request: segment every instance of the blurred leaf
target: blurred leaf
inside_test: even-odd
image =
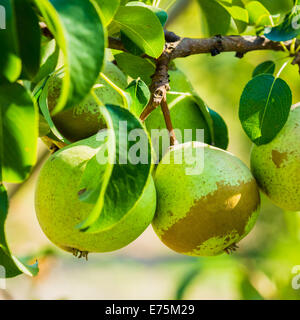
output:
[[[240,0],[218,0],[218,1],[228,12],[233,19],[237,27],[239,33],[242,33],[246,28],[248,24],[249,20],[248,12],[245,8],[244,3]]]
[[[290,89],[284,80],[280,79],[268,74],[263,74],[252,79],[246,86],[242,94],[240,102],[239,116],[243,129],[251,140],[258,145],[266,144],[272,141],[283,127],[287,121],[292,103],[292,94]]]
[[[39,71],[40,64],[40,60],[41,34],[38,17],[36,15],[30,3],[26,0],[13,0],[14,4],[18,42],[18,47],[21,59],[22,59],[22,73],[21,78],[26,79],[32,80]]]
[[[194,266],[187,271],[180,280],[176,289],[174,300],[180,300],[184,299],[186,292],[189,287],[195,280],[197,276],[201,273],[202,269],[200,265],[195,265],[197,266]]]
[[[110,228],[120,221],[133,207],[140,197],[144,190],[150,175],[152,166],[151,161],[151,152],[150,139],[142,123],[132,114],[128,110],[118,106],[106,105],[100,109],[106,121],[108,129],[106,137],[101,132],[101,141],[104,138],[108,139],[106,145],[107,149],[101,146],[96,156],[96,159],[91,159],[94,165],[99,164],[93,169],[100,170],[105,173],[102,179],[97,186],[91,179],[84,178],[81,182],[81,188],[80,197],[87,201],[95,200],[95,192],[98,192],[98,198],[92,211],[86,220],[81,223],[78,227],[83,231],[90,233],[95,233]],[[83,175],[91,176],[93,167],[88,162],[87,167],[89,171]],[[87,197],[84,194],[87,190],[91,196]],[[140,137],[139,143],[133,140]],[[132,136],[133,132],[138,134],[138,136]],[[95,138],[99,141],[99,135]]]
[[[151,95],[148,87],[142,80],[138,79],[137,80],[133,80],[128,86],[125,91],[131,96],[132,102],[132,103],[130,107],[130,111],[138,117],[139,117],[142,112],[148,103],[150,99],[150,95]]]
[[[286,16],[286,17],[283,22],[279,25],[272,28],[266,30],[264,35],[269,39],[273,41],[287,41],[297,37],[300,33],[300,6],[295,6],[290,14]]]
[[[12,0],[1,0],[1,4],[5,9],[5,29],[0,29],[0,42],[1,46],[0,55],[0,83],[8,81],[13,82],[17,80],[20,75],[22,67],[20,57],[18,51],[17,44],[17,40],[16,25],[15,16],[13,10],[13,5]]]
[[[0,85],[0,152],[2,156],[2,175],[3,181],[19,183],[25,180],[28,176],[32,167],[36,161],[38,130],[38,112],[36,106],[28,92],[19,84],[15,83],[15,84]]]
[[[240,286],[241,298],[244,300],[265,300],[251,283],[247,275],[244,275],[240,284]]]
[[[251,25],[260,26],[265,26],[273,24],[271,23],[272,19],[271,14],[264,6],[264,5],[257,1],[252,1],[248,3],[245,6],[248,12],[249,16],[249,22]]]
[[[102,68],[104,57],[104,51],[106,44],[106,40],[105,31],[98,11],[98,7],[94,1],[78,0],[67,1],[53,0],[49,1],[45,0],[34,0],[46,21],[47,25],[54,36],[64,55],[64,76],[61,94],[57,105],[53,111],[53,115],[64,109],[68,109],[81,102],[87,96],[97,79]]]
[[[117,13],[114,18],[115,22],[124,33],[145,53],[152,57],[157,58],[160,56],[163,51],[165,42],[164,34],[163,29],[159,20],[155,14],[151,11],[146,8],[142,7],[132,6],[128,6],[124,7],[120,7]]]
[[[265,61],[257,66],[254,70],[252,76],[253,78],[259,75],[264,74],[269,74],[273,75],[274,74],[276,65],[275,64],[273,61]]]
[[[206,21],[208,31],[208,35],[211,36],[217,35],[219,34],[224,35],[228,32],[230,25],[231,17],[227,10],[221,5],[217,2],[213,0],[198,0],[198,2],[203,13]]]
[[[0,266],[5,268],[5,277],[8,278],[14,277],[23,273],[32,276],[36,275],[38,272],[38,267],[37,263],[31,266],[24,264],[19,260],[13,256],[11,254],[7,244],[4,228],[5,228],[5,222],[7,217],[8,211],[8,199],[6,190],[3,184],[0,183]],[[0,277],[2,276],[0,273]]]
[[[140,77],[147,85],[150,85],[152,80],[151,81],[151,77],[155,72],[155,64],[149,60],[127,53],[119,53],[114,56],[117,62],[118,67],[125,73],[131,77],[131,78],[136,79]]]

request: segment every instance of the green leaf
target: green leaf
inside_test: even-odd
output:
[[[231,17],[227,10],[221,5],[217,2],[213,0],[198,0],[198,2],[203,13],[204,17],[206,21],[207,32],[209,36],[213,36],[219,34],[224,35],[228,32],[230,25]]]
[[[292,94],[290,89],[284,80],[280,79],[268,74],[262,74],[252,79],[246,86],[241,96],[239,112],[239,116],[243,129],[251,140],[257,145],[267,144],[272,141],[283,127],[287,121],[292,103]]]
[[[16,24],[12,0],[1,0],[0,4],[5,8],[5,29],[0,29],[0,42],[1,46],[0,55],[0,83],[8,81],[13,82],[17,80],[20,76],[22,67],[21,62],[18,51],[17,43]]]
[[[151,77],[155,72],[155,65],[151,60],[142,58],[128,53],[119,53],[114,56],[117,62],[118,67],[125,73],[131,77],[131,78],[136,79],[140,77],[148,86],[150,85],[152,80]]]
[[[79,0],[66,1],[56,0],[46,1],[48,0],[35,0],[36,5],[42,13],[50,30],[54,36],[64,55],[64,76],[61,95],[57,105],[53,112],[54,115],[64,109],[68,109],[81,102],[89,93],[96,81],[102,68],[104,57],[104,51],[106,44],[106,37],[104,28],[100,16],[100,11],[97,4],[93,1]]]
[[[18,44],[20,56],[22,60],[22,73],[21,78],[26,79],[32,80],[39,71],[40,63],[41,31],[40,33],[39,21],[30,3],[26,0],[13,0],[16,20],[16,26],[18,38]]]
[[[64,143],[69,144],[70,142],[60,134],[59,130],[56,127],[54,123],[50,114],[47,101],[48,93],[48,89],[49,81],[48,83],[49,78],[43,81],[42,81],[37,85],[35,90],[33,91],[38,95],[39,93],[39,95],[37,99],[39,107],[42,113],[44,118],[48,124],[52,133],[59,141],[63,141]]]
[[[273,15],[280,13],[284,13],[290,11],[294,5],[294,0],[259,0],[271,13]]]
[[[254,70],[252,76],[253,78],[261,74],[274,74],[276,65],[275,64],[273,61],[265,61],[257,66]]]
[[[53,39],[49,41],[48,39],[44,39],[42,43],[41,50],[41,64],[40,69],[38,73],[33,80],[33,83],[38,83],[53,72],[55,69],[57,65],[59,54],[59,48],[57,45],[55,40]]]
[[[237,27],[239,33],[242,33],[246,28],[248,24],[249,20],[248,12],[245,8],[243,2],[240,0],[218,0],[219,4],[223,6],[228,12],[233,19]]]
[[[108,26],[112,20],[118,9],[120,5],[120,0],[95,0],[99,6],[101,10],[103,17],[103,22],[105,26]]]
[[[23,273],[32,276],[36,275],[38,272],[38,267],[37,262],[35,265],[29,266],[23,263],[19,260],[13,256],[12,256],[7,244],[5,233],[5,222],[7,217],[8,211],[8,199],[6,190],[3,184],[0,183],[0,267],[4,267],[5,273],[5,277],[8,278],[14,277]]]
[[[125,33],[142,51],[152,57],[157,58],[160,56],[163,51],[165,42],[164,33],[163,29],[159,20],[155,14],[147,8],[135,6],[128,6],[124,7],[120,7],[117,13],[114,18],[114,22],[117,24],[121,31]]]
[[[266,9],[264,5],[257,1],[251,1],[245,5],[249,15],[249,22],[251,25],[260,26],[272,25],[272,20],[271,13]]]
[[[283,22],[279,25],[272,28],[266,30],[264,35],[269,39],[273,41],[287,41],[296,38],[300,33],[300,6],[295,6],[290,14],[286,16],[286,17]]]
[[[25,180],[28,176],[32,167],[36,161],[38,130],[38,114],[37,107],[28,92],[19,84],[15,83],[15,84],[0,85],[0,156],[2,156],[2,173],[3,181],[19,183]]]
[[[228,129],[226,124],[222,117],[215,111],[209,108],[209,112],[211,117],[213,121],[214,137],[214,146],[226,150],[229,144]]]
[[[121,40],[126,50],[130,53],[134,55],[135,55],[139,56],[143,54],[143,51],[128,37],[121,30],[120,34]]]
[[[95,194],[98,194],[98,199],[92,211],[87,219],[80,224],[79,228],[84,231],[90,233],[95,233],[110,228],[120,221],[133,207],[140,197],[144,190],[152,169],[150,138],[146,132],[142,123],[132,114],[126,109],[120,107],[109,105],[101,107],[101,111],[107,122],[108,131],[107,136],[106,149],[101,145],[100,150],[97,154],[97,159],[99,163],[97,170],[102,170],[102,178],[98,185],[89,178],[92,174],[93,167],[96,163],[96,159],[91,159],[92,165],[87,164],[87,171],[84,175],[81,182],[82,191],[80,197],[87,201],[95,200]],[[105,155],[104,151],[108,152],[108,159],[105,159]],[[89,196],[85,197],[84,192],[88,192]],[[133,136],[135,132],[139,135],[137,137]],[[144,158],[141,162],[139,157]],[[104,138],[102,130],[101,137]],[[136,142],[136,138],[141,140]],[[137,128],[137,131],[131,131]]]
[[[154,13],[155,13],[158,18],[160,21],[162,26],[165,26],[166,22],[167,22],[168,16],[167,12],[160,8],[145,4],[146,3],[136,1],[132,1],[128,3],[127,2],[126,6],[141,6],[146,8],[150,10]]]
[[[138,117],[139,117],[142,112],[148,103],[150,99],[150,95],[151,95],[148,87],[142,80],[138,79],[137,80],[133,80],[128,86],[125,91],[131,96],[132,103],[129,110]]]

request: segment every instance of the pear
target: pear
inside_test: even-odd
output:
[[[258,187],[255,180],[250,171],[243,162],[229,152],[198,142],[190,142],[170,148],[157,168],[154,180],[157,192],[157,210],[152,224],[155,232],[165,245],[179,253],[194,256],[211,256],[235,249],[237,243],[249,233],[255,224],[259,212],[260,202],[260,196]],[[196,162],[201,163],[202,159],[204,164],[198,172],[188,171],[194,167]]]
[[[293,106],[286,124],[276,137],[270,143],[259,146],[253,146],[251,154],[251,169],[258,183],[262,190],[276,205],[285,210],[292,211],[300,211],[300,104]]]
[[[141,235],[151,222],[155,213],[156,203],[156,191],[152,177],[150,177],[143,193],[135,205],[117,224],[110,228],[95,234],[90,234],[79,231],[76,226],[87,218],[93,208],[93,205],[79,200],[78,195],[80,188],[80,181],[88,159],[94,156],[97,150],[98,144],[94,136],[68,146],[51,155],[42,168],[38,180],[35,193],[35,207],[38,220],[43,231],[50,240],[59,247],[67,251],[75,253],[80,252],[86,253],[91,252],[106,252],[116,250],[124,247]]]
[[[211,143],[211,139],[209,129],[206,121],[199,107],[190,95],[194,92],[191,84],[186,77],[184,73],[177,69],[177,70],[169,70],[171,93],[167,93],[167,100],[170,111],[171,121],[172,119],[173,128],[178,130],[180,134],[176,134],[179,143],[198,140],[206,143]],[[161,108],[159,107],[151,113],[145,122],[147,129],[150,134],[153,129],[166,129],[166,126],[163,114]],[[155,150],[159,155],[160,160],[167,150],[168,146],[163,146],[161,138],[154,137],[152,133],[151,137],[154,146],[159,142],[159,150]],[[204,129],[204,141],[201,137],[197,140],[196,129]],[[192,129],[192,136],[184,138],[184,129]]]
[[[87,138],[95,134],[106,126],[104,119],[99,111],[99,108],[92,95],[89,95],[82,103],[67,110],[59,113],[53,117],[53,122],[62,135],[70,141],[72,142]],[[95,89],[95,93],[103,104],[110,104],[123,106],[124,102],[121,95],[101,78],[100,78],[97,83],[99,87]],[[53,110],[56,105],[61,92],[62,80],[62,75],[54,75],[49,79],[48,90],[48,106],[50,111]],[[119,68],[111,62],[106,62],[106,63],[103,73],[115,84],[121,89],[125,89],[127,86],[127,78]]]

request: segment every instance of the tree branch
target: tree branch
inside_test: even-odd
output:
[[[280,42],[276,42],[269,40],[265,37],[251,36],[215,36],[211,38],[194,39],[190,38],[181,38],[172,32],[165,31],[166,46],[164,51],[160,57],[156,61],[156,69],[155,73],[152,77],[152,83],[150,87],[151,93],[151,99],[141,115],[140,119],[143,121],[149,116],[151,112],[159,106],[166,97],[166,93],[169,89],[168,76],[168,65],[171,60],[197,54],[202,54],[209,53],[213,56],[217,55],[223,52],[236,52],[236,57],[241,58],[248,52],[259,50],[263,50],[284,51],[284,48]],[[300,56],[299,54],[295,56],[293,64],[298,64],[300,69]],[[290,49],[293,40],[284,42],[285,48]],[[296,48],[300,47],[300,42],[298,39],[296,43]]]

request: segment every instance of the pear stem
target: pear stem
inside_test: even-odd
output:
[[[170,145],[172,146],[178,144],[178,142],[176,138],[170,115],[170,111],[167,102],[166,97],[164,97],[161,103],[161,106],[165,121],[167,129],[168,129],[170,137]]]

